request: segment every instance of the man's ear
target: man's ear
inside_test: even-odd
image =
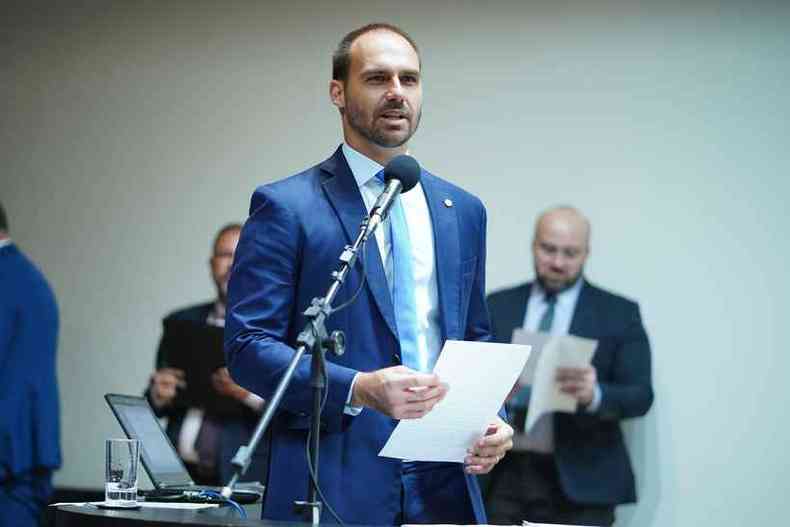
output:
[[[330,98],[333,104],[341,111],[343,111],[345,107],[344,84],[342,81],[332,79],[329,84],[329,90]]]

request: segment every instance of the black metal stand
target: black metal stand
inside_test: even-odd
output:
[[[311,417],[311,426],[309,450],[310,457],[309,461],[308,488],[307,501],[294,501],[296,511],[304,514],[306,520],[315,525],[319,525],[322,505],[318,498],[318,469],[320,428],[323,394],[326,387],[326,372],[325,353],[328,349],[337,355],[342,355],[345,347],[345,337],[341,331],[334,331],[331,335],[327,335],[325,324],[326,320],[332,313],[332,304],[339,290],[355,262],[359,252],[375,228],[369,228],[368,219],[364,219],[358,235],[352,246],[346,246],[339,258],[341,264],[340,269],[331,273],[333,280],[324,298],[313,298],[310,307],[303,313],[307,320],[304,328],[297,338],[297,349],[266,407],[248,445],[241,445],[232,460],[234,474],[222,491],[223,496],[230,497],[233,488],[249,466],[252,454],[263,436],[289,385],[298,364],[305,352],[309,350],[312,355],[310,384],[313,391],[313,411]]]

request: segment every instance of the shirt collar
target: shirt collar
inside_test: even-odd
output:
[[[207,317],[206,323],[211,326],[220,327],[224,327],[225,325],[226,305],[217,300],[213,305]]]
[[[2,248],[11,245],[13,242],[11,238],[6,238],[1,240],[0,241],[0,248]]]
[[[343,143],[342,148],[343,152],[353,176],[360,188],[367,184],[370,180],[374,178],[377,173],[383,169],[383,166],[352,148],[347,143]]]

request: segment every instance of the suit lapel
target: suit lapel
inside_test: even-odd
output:
[[[342,152],[342,148],[338,148],[334,155],[321,165],[321,169],[331,176],[323,181],[322,185],[327,197],[340,220],[346,235],[348,243],[353,243],[359,233],[360,225],[367,212],[359,189]],[[371,237],[366,244],[364,253],[359,254],[359,258],[365,258],[365,270],[368,286],[373,296],[378,308],[391,332],[397,337],[396,325],[393,306],[382,261],[375,238]]]
[[[461,294],[460,287],[461,283],[459,231],[456,207],[445,205],[445,201],[451,197],[444,193],[433,176],[423,170],[421,176],[421,185],[426,199],[432,222],[434,243],[434,265],[437,275],[437,285],[440,307],[442,315],[443,335],[444,339],[453,338],[462,339],[463,335],[459,327],[459,310],[461,302]],[[438,255],[441,255],[441,265],[438,265]]]
[[[507,335],[510,340],[513,332],[517,328],[523,328],[526,319],[526,315],[528,308],[532,284],[528,283],[521,287],[517,288],[514,293],[513,301],[508,303],[513,307],[505,311],[510,318],[503,323],[504,327],[509,329]]]

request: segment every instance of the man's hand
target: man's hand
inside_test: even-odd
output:
[[[151,399],[155,407],[160,408],[171,403],[175,397],[178,388],[183,388],[187,385],[184,379],[185,375],[183,370],[172,368],[162,368],[155,371],[151,377],[151,387],[150,391]]]
[[[575,397],[579,403],[585,406],[591,404],[594,394],[594,390],[597,383],[597,375],[596,370],[593,366],[589,366],[582,368],[577,368],[561,367],[557,369],[557,374],[556,379],[562,392],[569,394]]]
[[[231,377],[227,368],[223,367],[216,370],[212,375],[211,379],[214,389],[221,395],[233,398],[241,402],[242,402],[249,396],[249,392],[234,382]]]
[[[364,406],[378,411],[395,419],[412,419],[419,418],[427,414],[439,402],[443,399],[449,388],[446,384],[442,384],[437,375],[417,372],[404,366],[396,366],[365,373],[360,373],[354,385],[351,404],[355,406]]]
[[[466,472],[472,474],[486,474],[490,472],[496,464],[504,457],[505,453],[513,447],[513,443],[512,439],[514,432],[512,427],[497,416],[495,423],[490,424],[484,436],[479,439],[473,446],[468,449],[468,454],[464,461]]]

